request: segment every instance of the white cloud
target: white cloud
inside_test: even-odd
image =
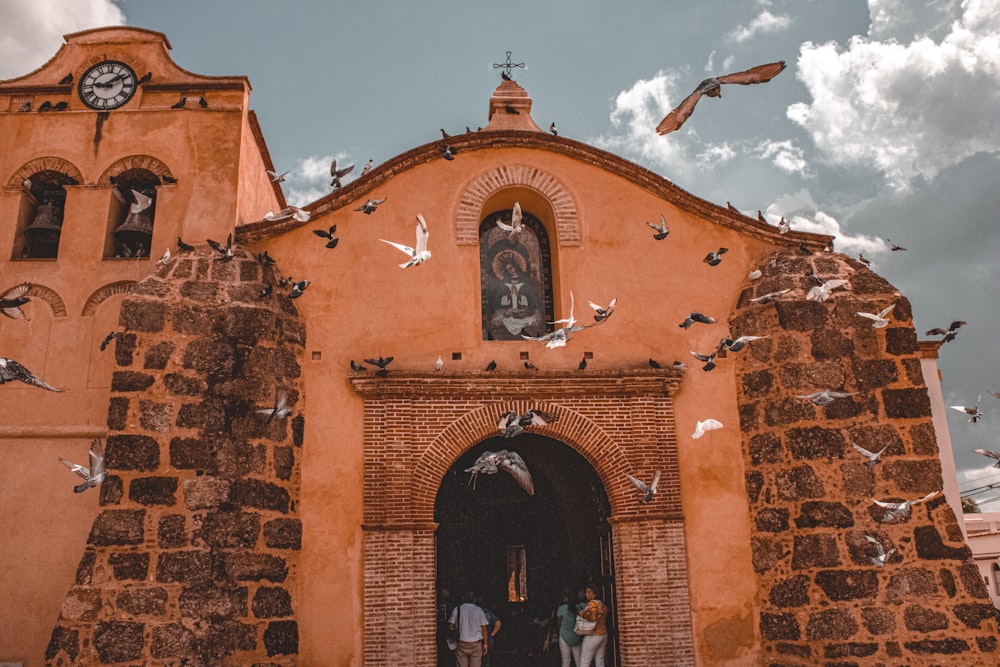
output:
[[[330,194],[330,169],[332,161],[336,159],[341,169],[352,163],[347,152],[340,152],[335,155],[309,156],[298,161],[294,168],[290,169],[286,181],[287,185],[286,199],[290,205],[303,206]],[[358,173],[353,171],[341,180],[344,186],[358,177]]]
[[[793,230],[834,236],[834,247],[837,252],[848,254],[864,253],[870,256],[877,255],[889,251],[882,239],[861,234],[851,234],[845,230],[834,216],[819,209],[810,192],[805,189],[785,194],[777,198],[764,212],[767,219],[775,222],[784,216]]]
[[[0,15],[3,19],[0,31],[0,80],[21,76],[41,66],[55,54],[63,43],[64,35],[92,28],[125,24],[125,18],[120,9],[110,0],[0,0]]]
[[[762,158],[771,161],[775,166],[784,171],[808,177],[811,173],[808,168],[808,163],[805,158],[803,149],[790,140],[766,140],[757,146],[756,150],[760,153]]]
[[[1000,0],[966,0],[947,34],[937,41],[926,35],[905,43],[853,37],[844,50],[834,43],[818,44],[807,42],[801,46],[796,74],[809,90],[813,102],[790,105],[787,116],[807,130],[826,159],[836,165],[873,167],[882,173],[887,183],[896,190],[906,190],[913,178],[933,179],[941,169],[980,152],[997,152],[1000,148],[1000,86],[995,85],[1000,74]],[[873,34],[886,34],[891,18],[880,10],[896,5],[885,0],[872,0],[873,13],[879,24],[873,27]]]
[[[773,15],[769,10],[765,9],[757,16],[746,25],[740,26],[729,33],[729,37],[737,42],[743,42],[763,33],[773,33],[787,28],[790,24],[791,20],[789,16],[784,14]]]

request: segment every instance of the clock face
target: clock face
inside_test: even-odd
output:
[[[136,91],[137,84],[134,70],[126,64],[118,61],[105,61],[95,65],[86,71],[79,81],[79,94],[83,102],[92,109],[101,110],[109,110],[118,108],[130,100]]]

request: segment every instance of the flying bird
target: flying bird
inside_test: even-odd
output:
[[[308,287],[312,283],[308,280],[303,279],[292,284],[290,293],[289,294],[289,298],[296,299],[300,297]]]
[[[717,420],[709,418],[703,421],[696,421],[696,425],[695,430],[691,437],[693,439],[700,439],[707,431],[720,429],[723,428],[723,424]]]
[[[429,233],[422,215],[418,213],[416,216],[418,223],[416,227],[416,247],[414,248],[401,244],[381,239],[379,240],[392,246],[406,254],[411,258],[406,262],[398,265],[402,268],[408,268],[412,266],[420,265],[431,258],[431,253],[427,248]]]
[[[973,407],[955,405],[950,407],[955,410],[960,411],[970,416],[968,421],[971,423],[976,423],[983,417],[983,413],[979,410],[979,403],[981,400],[981,394]]]
[[[335,248],[339,242],[339,238],[335,238],[335,234],[337,226],[336,224],[330,226],[328,230],[314,229],[313,233],[318,236],[328,240],[325,246],[327,248]]]
[[[669,232],[664,216],[661,215],[659,224],[647,221],[646,224],[650,227],[655,230],[653,237],[656,240],[663,240],[668,236]]]
[[[530,472],[521,456],[515,452],[501,450],[497,452],[484,451],[471,466],[464,471],[472,474],[470,481],[475,489],[475,481],[479,474],[494,474],[501,470],[511,475],[524,490],[530,495],[534,495],[534,489]]]
[[[785,289],[768,293],[758,297],[750,299],[751,302],[756,302],[762,304],[767,304],[775,301],[778,297],[791,291],[789,287]]]
[[[54,392],[62,392],[63,390],[52,386],[46,383],[18,362],[13,359],[7,358],[0,358],[0,385],[16,380]]]
[[[382,199],[367,199],[365,203],[353,210],[360,211],[364,213],[369,215],[376,211],[377,207],[381,204],[387,199],[384,198]]]
[[[336,160],[332,160],[330,171],[331,179],[331,188],[335,189],[341,187],[342,185],[341,179],[352,171],[354,167],[354,164],[338,169]],[[369,160],[367,168],[370,168],[371,160]]]
[[[886,242],[890,243],[890,250],[893,252],[903,251],[907,251],[907,248],[898,245],[890,240],[891,239],[886,238]]]
[[[883,453],[889,446],[884,447],[877,452],[872,452],[854,443],[851,444],[853,448],[868,459],[863,464],[871,468],[881,462],[881,457]]]
[[[522,334],[521,337],[526,340],[539,341],[544,341],[546,347],[552,349],[565,346],[571,339],[571,334],[584,330],[586,327],[576,325],[576,321],[574,315],[574,298],[572,290],[571,293],[571,306],[568,318],[554,322],[551,324],[562,323],[566,325],[540,337]]]
[[[81,493],[105,480],[107,475],[104,463],[104,450],[103,441],[99,438],[92,440],[89,451],[89,467],[73,463],[61,457],[57,459],[85,481],[74,487],[73,492]]]
[[[130,213],[137,214],[149,208],[153,204],[153,199],[150,197],[133,189],[130,189],[134,199],[130,206]]]
[[[267,415],[267,419],[264,424],[269,424],[276,419],[283,419],[289,416],[291,412],[287,405],[287,395],[285,391],[280,389],[276,389],[274,406],[270,408],[259,409],[255,412],[258,414]]]
[[[1000,392],[995,392],[991,390],[988,390],[987,393],[995,398],[1000,399]]]
[[[519,416],[516,411],[510,411],[503,415],[497,427],[503,437],[508,438],[512,438],[522,433],[527,427],[544,425],[558,421],[558,415],[536,409],[530,409]]]
[[[735,339],[725,338],[721,339],[720,344],[720,349],[726,349],[730,351],[737,352],[741,351],[747,343],[760,339],[767,338],[767,334],[763,336],[745,335]]]
[[[828,390],[824,390],[805,395],[799,395],[798,398],[809,400],[818,406],[825,406],[831,404],[836,399],[855,395],[859,392],[843,392]]]
[[[711,266],[717,266],[722,260],[721,255],[727,252],[729,250],[724,247],[720,247],[717,251],[713,251],[709,252],[707,256],[703,260],[703,262],[707,263]]]
[[[687,329],[695,323],[711,324],[717,321],[713,318],[696,311],[692,311],[678,326],[681,328]]]
[[[997,460],[998,461],[991,466],[1000,468],[1000,453],[991,450],[983,449],[973,449],[974,453],[989,457]]]
[[[357,372],[362,372],[367,370],[367,367],[363,366],[364,365],[359,364],[352,359],[350,362],[350,367],[352,371]]]
[[[643,498],[638,502],[641,504],[647,504],[652,500],[658,489],[658,485],[661,475],[661,470],[655,471],[651,482],[647,485],[646,483],[631,475],[626,475],[632,484],[643,494]]]
[[[513,240],[523,231],[522,212],[519,202],[515,202],[511,214],[511,224],[506,224],[500,219],[496,219],[496,225],[502,230],[508,232],[508,240]]]
[[[879,540],[869,535],[865,535],[865,539],[876,546],[877,554],[876,556],[870,556],[869,558],[873,564],[879,567],[884,567],[886,560],[895,552],[895,548],[891,548],[887,552]]]
[[[821,302],[826,301],[830,296],[833,290],[848,284],[848,281],[843,279],[834,279],[823,282],[819,285],[812,287],[806,295],[806,300]]]
[[[957,329],[967,324],[965,321],[953,321],[948,327],[947,329],[937,328],[933,328],[925,332],[925,335],[943,335],[944,337],[940,342],[945,343],[954,340],[957,335]]]
[[[30,301],[28,294],[31,288],[31,283],[21,283],[9,289],[0,296],[0,310],[4,315],[13,319],[28,319],[21,307]]]
[[[381,356],[377,359],[369,358],[365,358],[364,361],[379,368],[375,373],[376,376],[383,377],[387,376],[388,372],[386,366],[393,361],[394,357],[392,356],[384,358]]]
[[[910,501],[890,502],[880,501],[873,498],[873,502],[877,505],[889,510],[880,521],[884,522],[888,522],[893,520],[906,518],[910,515],[912,506],[929,500],[935,497],[941,493],[940,491],[934,491],[919,499]]]
[[[716,350],[709,354],[703,354],[693,351],[689,351],[692,356],[705,364],[702,368],[703,371],[712,371],[716,366],[715,360],[718,350]]]
[[[877,314],[875,314],[864,312],[857,312],[857,315],[873,320],[872,326],[875,328],[885,328],[890,321],[885,317],[894,309],[895,303],[885,308]]]
[[[700,98],[704,96],[721,98],[721,84],[736,84],[747,85],[767,82],[779,74],[785,67],[784,60],[754,67],[750,69],[717,77],[711,77],[702,81],[694,91],[687,97],[660,122],[656,128],[657,134],[664,135],[679,129],[691,114]]]
[[[599,323],[608,319],[613,313],[616,307],[617,298],[613,298],[606,308],[592,301],[588,302],[589,306],[597,313],[594,316],[595,323]]]
[[[290,171],[286,171],[279,174],[275,171],[270,170],[266,170],[266,172],[269,176],[272,183],[277,182],[284,182],[285,177]]]
[[[227,242],[225,246],[211,239],[207,239],[207,243],[221,255],[220,261],[224,262],[228,262],[232,260],[234,256],[234,253],[232,249],[232,233],[230,233],[227,238]]]

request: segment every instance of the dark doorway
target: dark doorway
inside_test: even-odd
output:
[[[501,618],[502,626],[495,643],[491,667],[519,667],[560,665],[558,645],[547,652],[541,651],[550,617],[564,592],[581,590],[589,581],[604,587],[603,598],[614,612],[614,577],[609,523],[610,507],[602,482],[588,461],[570,447],[558,441],[528,432],[511,439],[494,437],[477,444],[456,461],[443,480],[434,506],[437,529],[437,577],[439,585],[448,587],[455,601],[469,587],[482,596],[484,605]],[[466,470],[485,451],[517,451],[531,472],[535,493],[530,496],[508,473],[480,474],[473,486]],[[609,631],[608,665],[617,665],[614,633]]]

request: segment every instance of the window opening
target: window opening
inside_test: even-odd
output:
[[[105,245],[105,257],[128,258],[150,256],[157,190],[156,186],[160,183],[159,177],[144,169],[129,169],[112,178],[112,198],[109,216],[109,227],[113,230]]]
[[[77,184],[75,180],[63,173],[50,170],[37,172],[22,183],[22,197],[19,215],[19,228],[22,232],[16,238],[13,259],[53,259],[57,257],[63,222],[66,197],[65,185]]]

